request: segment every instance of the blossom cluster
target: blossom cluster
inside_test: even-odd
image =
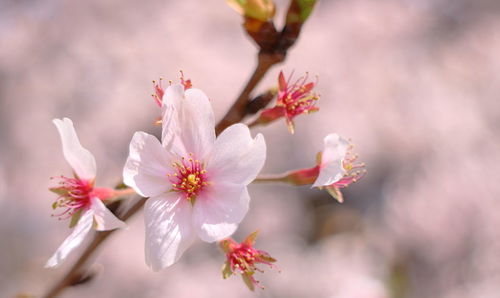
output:
[[[209,99],[202,90],[193,87],[191,81],[181,76],[181,84],[171,84],[165,89],[160,81],[154,84],[154,98],[160,108],[161,139],[141,131],[134,134],[130,143],[128,156],[123,171],[123,182],[129,189],[118,189],[96,187],[96,162],[94,156],[81,145],[71,120],[67,118],[53,120],[62,140],[63,155],[73,170],[73,175],[54,177],[59,183],[50,189],[59,196],[51,207],[61,210],[53,215],[59,218],[70,219],[71,233],[48,261],[45,267],[55,267],[61,264],[72,251],[81,244],[91,230],[103,231],[127,227],[106,205],[125,195],[135,193],[147,199],[144,208],[145,236],[145,263],[155,272],[176,263],[197,238],[209,243],[218,242],[227,259],[223,268],[223,278],[239,273],[252,291],[258,283],[253,274],[262,271],[256,265],[261,264],[274,268],[275,259],[266,252],[253,247],[257,233],[251,233],[241,244],[230,238],[244,219],[249,209],[250,197],[247,186],[254,181],[278,181],[327,189],[340,202],[344,201],[340,190],[363,177],[364,165],[355,163],[357,156],[353,154],[350,142],[336,134],[329,134],[324,138],[325,148],[319,155],[317,166],[310,168],[290,171],[277,178],[266,178],[260,174],[266,160],[266,143],[263,134],[252,135],[248,126],[239,122],[228,127],[217,136],[215,130],[215,118]],[[293,133],[293,118],[298,115],[318,110],[314,103],[320,98],[313,90],[315,83],[310,82],[304,77],[289,84],[281,71],[278,80],[279,90],[275,107],[262,110],[259,119],[275,120],[283,117]]]

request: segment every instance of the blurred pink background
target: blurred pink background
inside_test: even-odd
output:
[[[296,135],[289,135],[283,121],[253,131],[265,133],[269,155],[263,173],[275,173],[312,165],[325,135],[333,131],[352,139],[362,160],[368,164],[368,176],[347,190],[345,204],[338,204],[324,192],[306,187],[295,188],[284,185],[251,185],[250,192],[252,197],[251,210],[234,238],[240,240],[255,229],[262,229],[256,247],[272,253],[282,272],[268,270],[257,277],[267,288],[251,294],[237,276],[223,281],[219,272],[225,256],[213,245],[197,242],[176,265],[155,274],[144,263],[142,213],[130,220],[128,230],[117,232],[100,251],[94,267],[101,273],[90,283],[67,290],[61,297],[325,297],[350,298],[419,297],[500,297],[500,101],[500,2],[493,0],[322,0],[317,6],[296,46],[290,51],[286,63],[272,69],[258,89],[262,91],[275,84],[278,71],[318,74],[321,112],[297,118]],[[239,92],[253,68],[256,48],[240,29],[241,18],[222,1],[119,1],[3,0],[0,5],[0,297],[12,297],[21,292],[39,296],[66,272],[79,253],[73,253],[63,267],[51,271],[42,266],[69,232],[67,224],[50,217],[55,196],[48,191],[50,175],[70,174],[52,118],[71,117],[83,145],[96,155],[98,166],[98,186],[112,186],[119,180],[133,131],[142,130],[158,134],[158,128],[150,125],[159,112],[151,98],[152,80],[161,76],[176,81],[181,70],[212,99],[217,119],[221,117]],[[279,25],[288,1],[277,1]]]

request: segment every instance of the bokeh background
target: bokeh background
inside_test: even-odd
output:
[[[224,281],[219,271],[225,256],[213,245],[199,242],[187,251],[179,263],[157,274],[144,266],[142,213],[131,219],[128,230],[116,233],[100,251],[93,269],[100,273],[90,283],[67,290],[61,297],[319,297],[364,298],[406,297],[481,298],[500,297],[500,2],[492,0],[322,0],[318,5],[285,63],[273,68],[258,89],[263,90],[276,84],[278,71],[318,74],[321,112],[297,118],[296,135],[289,135],[283,122],[253,129],[266,135],[269,153],[263,173],[277,173],[296,168],[312,166],[325,134],[336,132],[353,140],[361,160],[368,164],[368,175],[345,192],[346,202],[338,205],[327,193],[306,187],[295,188],[284,185],[251,185],[250,192],[252,197],[251,210],[235,236],[239,240],[256,229],[262,230],[256,246],[277,257],[281,273],[271,269],[257,277],[267,288],[251,294],[237,276]],[[73,119],[83,145],[95,154],[98,164],[98,186],[112,186],[119,180],[133,131],[159,132],[152,124],[159,112],[151,97],[152,81],[160,76],[177,81],[180,69],[211,97],[217,118],[221,117],[239,92],[254,66],[256,47],[241,31],[241,18],[222,1],[42,0],[1,0],[0,5],[0,297],[12,297],[22,292],[39,296],[66,272],[79,253],[73,253],[64,266],[56,270],[43,269],[44,263],[68,234],[67,224],[50,217],[54,195],[49,192],[50,176],[70,173],[52,119],[66,116]],[[278,0],[277,24],[281,23],[288,1]]]

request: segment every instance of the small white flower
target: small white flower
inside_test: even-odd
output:
[[[150,135],[143,132],[136,132],[130,144],[130,153],[124,169],[124,182],[135,189],[139,194],[149,198],[145,206],[146,242],[145,248],[146,262],[155,272],[176,262],[197,236],[208,243],[224,239],[233,233],[248,211],[250,198],[246,186],[254,180],[264,164],[266,153],[264,137],[260,133],[253,140],[247,125],[236,124],[229,127],[216,138],[214,128],[215,124],[213,112],[208,99],[202,91],[197,89],[184,90],[181,84],[168,87],[163,97],[162,142]]]
[[[59,266],[63,262],[70,252],[80,245],[93,226],[98,231],[111,230],[117,228],[122,228],[126,226],[124,222],[115,217],[105,206],[101,200],[108,198],[112,195],[113,190],[104,188],[95,188],[94,184],[96,173],[96,165],[94,156],[86,149],[82,147],[74,129],[72,121],[67,118],[61,119],[54,119],[53,122],[56,126],[61,138],[63,149],[63,153],[65,158],[74,170],[74,178],[70,178],[62,176],[58,177],[60,180],[59,186],[50,189],[60,195],[53,205],[54,209],[62,206],[64,210],[61,214],[55,214],[61,218],[67,218],[72,217],[72,223],[76,223],[72,232],[65,240],[55,253],[47,262],[45,266],[46,268]]]
[[[347,140],[334,133],[327,135],[324,139],[324,149],[321,154],[321,161],[319,165],[319,174],[312,187],[326,187],[327,191],[336,199],[340,202],[343,202],[343,197],[340,188],[346,187],[362,178],[366,172],[364,163],[354,164],[358,156],[351,152],[353,147],[353,145]]]

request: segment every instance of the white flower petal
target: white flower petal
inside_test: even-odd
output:
[[[184,100],[184,87],[180,84],[175,84],[168,87],[165,91],[162,101],[163,101],[162,114],[162,145],[170,152],[178,156],[185,156],[187,153],[181,138],[181,128],[180,115],[182,108],[182,104]]]
[[[322,153],[321,161],[320,172],[318,177],[313,185],[313,187],[323,186],[330,185],[338,181],[343,177],[345,170],[342,163],[346,155],[349,146],[349,142],[341,137],[337,134],[328,134],[324,139],[325,148]]]
[[[215,122],[213,110],[208,98],[201,90],[192,88],[185,91],[185,98],[182,111],[182,137],[186,149],[189,153],[193,153],[198,158],[203,160],[213,147],[215,139]]]
[[[147,200],[144,208],[145,212],[146,237],[145,248],[146,264],[156,271],[160,270],[175,263],[192,243],[195,235],[192,228],[191,218],[192,208],[190,203],[182,196],[174,192],[160,196],[151,198]]]
[[[57,128],[61,138],[63,149],[63,153],[65,158],[79,177],[83,179],[90,180],[94,179],[96,175],[96,164],[94,156],[86,149],[81,145],[71,120],[67,118],[63,118],[62,120],[58,119],[54,119],[53,122]]]
[[[93,210],[94,214],[95,229],[99,231],[112,230],[118,228],[126,228],[126,224],[115,216],[103,203],[98,197],[92,197],[91,200],[91,209]]]
[[[203,159],[212,149],[215,138],[215,123],[213,111],[210,103],[206,95],[200,89],[189,89],[184,92],[182,85],[172,85],[166,89],[163,99],[165,108],[164,109],[162,136],[162,145],[174,154],[181,156],[185,156],[189,153],[193,153],[196,158]]]
[[[157,196],[171,189],[171,185],[166,174],[170,172],[171,155],[166,149],[162,147],[158,140],[153,136],[143,132],[136,132],[134,135],[130,144],[130,153],[125,165],[123,173],[124,183],[133,188],[136,192],[145,197],[152,196]]]
[[[250,198],[246,186],[240,184],[222,183],[217,183],[211,185],[197,197],[193,209],[193,225],[198,235],[203,241],[210,242],[221,240],[228,237],[236,231],[238,224],[242,221],[248,210]]]
[[[234,124],[223,131],[218,137],[215,142],[214,151],[212,156],[207,165],[207,171],[211,178],[217,181],[224,181],[246,185],[253,181],[262,168],[266,158],[266,145],[263,137],[260,133],[253,140],[247,126],[243,124]]]
[[[83,241],[85,237],[91,229],[93,222],[93,211],[89,209],[81,216],[77,224],[74,228],[72,232],[64,241],[51,258],[46,262],[45,268],[54,268],[58,266],[65,260],[69,253],[79,246]]]

